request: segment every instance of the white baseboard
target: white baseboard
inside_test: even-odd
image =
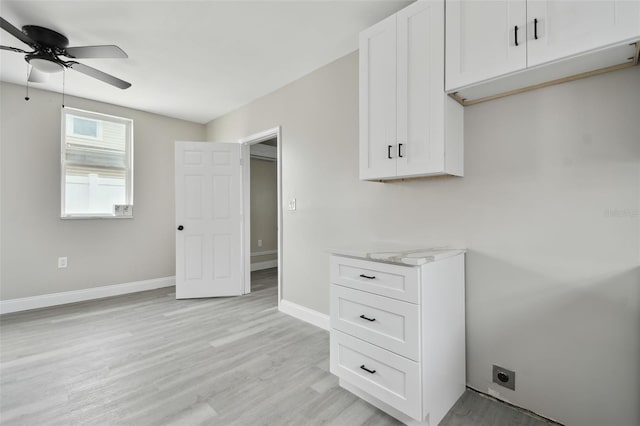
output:
[[[281,300],[279,304],[279,311],[328,331],[330,327],[330,323],[329,316],[319,312],[297,304],[286,300]]]
[[[255,271],[260,270],[274,268],[278,266],[278,259],[274,259],[272,260],[261,262],[251,263],[251,271]]]
[[[277,254],[278,252],[278,250],[268,250],[266,251],[257,252],[253,252],[249,255],[252,257],[263,256]]]
[[[48,294],[30,297],[12,299],[0,301],[0,314],[10,313],[59,305],[96,299],[113,296],[173,286],[175,285],[175,276],[153,279],[98,287],[79,290]]]

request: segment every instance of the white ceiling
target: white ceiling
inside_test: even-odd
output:
[[[358,32],[407,5],[406,1],[97,1],[4,1],[0,2],[0,15],[18,28],[30,24],[51,28],[67,36],[71,46],[110,44],[118,45],[129,54],[129,59],[86,59],[78,61],[131,82],[133,87],[123,91],[71,70],[66,71],[65,93],[197,122],[204,123],[250,102],[356,49]],[[0,80],[23,85],[26,79],[27,66],[22,54],[5,51],[0,52]],[[59,92],[62,88],[62,74],[56,74],[48,83],[32,84],[38,88]],[[30,50],[26,46],[1,29],[0,44]]]

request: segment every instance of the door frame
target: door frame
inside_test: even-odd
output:
[[[250,201],[250,146],[256,144],[275,138],[277,142],[277,236],[278,293],[277,300],[279,310],[282,297],[282,269],[283,249],[282,204],[282,161],[281,156],[282,152],[281,141],[281,125],[243,138],[238,141],[242,146],[242,155],[243,161],[242,182],[243,235],[242,236],[243,258],[244,280],[244,293],[250,293],[251,289],[251,243],[250,220],[251,216]]]

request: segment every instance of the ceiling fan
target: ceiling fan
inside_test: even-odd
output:
[[[69,68],[114,86],[121,89],[126,89],[130,87],[130,83],[91,67],[77,62],[73,59],[84,58],[128,58],[127,54],[119,46],[111,45],[68,47],[69,41],[65,36],[53,30],[44,27],[33,25],[26,25],[20,30],[4,19],[0,17],[0,27],[33,49],[31,53],[18,48],[6,46],[0,46],[0,50],[7,50],[25,54],[25,59],[32,67],[27,81],[36,83],[45,82],[52,73],[61,72],[64,68]],[[71,60],[60,59],[61,56],[71,58]]]

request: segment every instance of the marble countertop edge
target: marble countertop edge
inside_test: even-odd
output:
[[[331,254],[377,261],[387,263],[412,266],[417,266],[455,256],[465,253],[466,249],[447,247],[416,248],[395,250],[389,250],[369,249],[365,247],[361,248],[337,248],[329,250]]]

